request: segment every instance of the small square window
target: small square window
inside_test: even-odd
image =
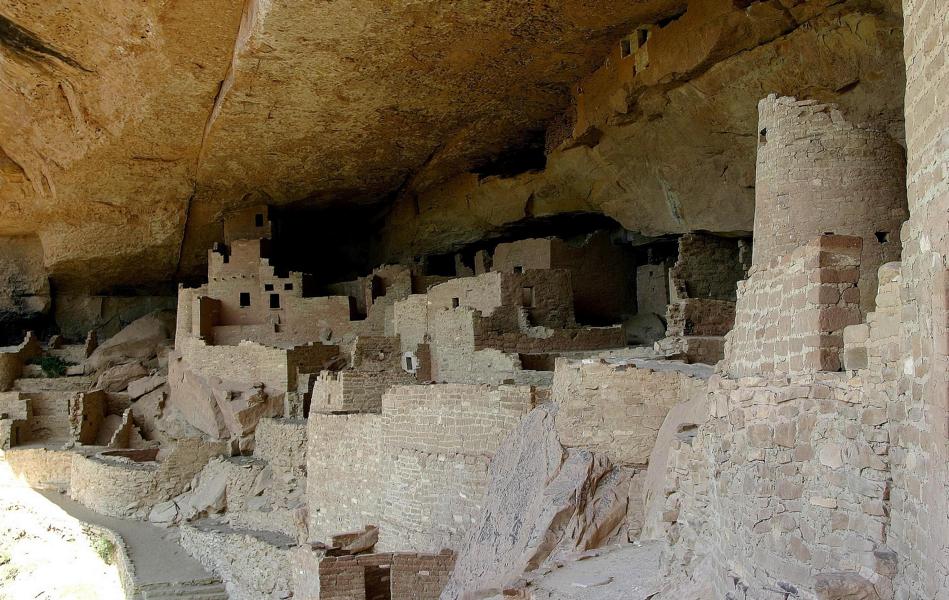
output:
[[[293,290],[293,283],[285,283],[284,286],[284,290],[291,291],[289,290]]]
[[[280,294],[270,294],[270,308],[275,309],[280,309]]]
[[[514,273],[518,274],[522,274],[524,271],[524,267],[519,265],[518,266],[514,266],[513,271]]]
[[[452,308],[458,308],[460,305],[460,299],[456,297],[452,298],[451,302],[452,304]]]
[[[264,290],[267,291],[273,291],[274,289],[274,288],[273,284],[265,284],[264,286]]]
[[[256,214],[255,217],[255,226],[258,227],[262,227],[264,224],[264,218],[263,214]]]
[[[250,293],[246,292],[241,292],[239,296],[239,303],[241,307],[249,307],[251,303]]]

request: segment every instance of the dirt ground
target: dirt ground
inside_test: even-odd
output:
[[[125,596],[121,588],[118,571],[114,564],[114,550],[108,540],[100,536],[41,495],[15,479],[0,451],[0,600],[123,600]]]

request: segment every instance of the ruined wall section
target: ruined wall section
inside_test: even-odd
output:
[[[857,283],[860,276],[861,239],[849,236],[824,235],[766,265],[753,266],[749,278],[739,284],[735,327],[726,337],[726,368],[730,376],[738,377],[779,372],[792,373],[838,370],[841,366],[844,327],[862,322]]]
[[[686,298],[702,298],[734,301],[736,297],[735,283],[745,277],[744,268],[740,260],[739,240],[698,233],[686,233],[679,237],[678,246],[678,260],[669,272],[673,302]]]
[[[343,532],[361,530],[368,524],[378,524],[381,520],[385,477],[382,460],[383,416],[376,414],[360,414],[338,415],[310,414],[307,423],[307,469],[306,492],[309,515],[309,540],[328,543],[333,535]]]
[[[581,448],[604,454],[615,464],[634,467],[645,467],[656,442],[658,431],[669,410],[674,406],[704,392],[705,380],[674,369],[656,370],[638,367],[633,364],[611,364],[603,361],[585,360],[581,361],[558,358],[550,398],[561,406],[556,417],[556,429],[563,446]]]
[[[811,100],[801,101],[772,95],[759,102],[759,136],[756,171],[753,264],[760,267],[791,252],[814,237],[827,232],[861,237],[863,241],[859,287],[861,291],[860,308],[865,313],[872,311],[876,288],[876,270],[882,264],[900,258],[900,225],[907,218],[904,151],[898,143],[883,130],[849,123],[835,105],[823,105]]]
[[[386,476],[384,505],[378,549],[385,550],[439,551],[444,548],[457,549],[464,533],[479,515],[488,481],[488,464],[506,436],[535,405],[533,388],[516,386],[493,387],[473,385],[446,384],[442,385],[393,387],[383,398],[383,420],[382,433]]]

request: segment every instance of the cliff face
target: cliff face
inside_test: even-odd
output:
[[[311,207],[376,203],[390,212],[381,230],[380,259],[447,250],[523,219],[577,211],[605,213],[632,230],[652,234],[693,230],[750,231],[753,203],[756,100],[772,92],[839,102],[853,118],[888,122],[895,137],[902,137],[901,11],[893,0],[719,2],[708,0],[646,0],[630,3],[584,0],[537,3],[460,2],[424,3],[323,2],[317,5],[266,0],[139,5],[110,0],[92,7],[82,2],[16,2],[0,7],[0,67],[5,85],[0,95],[0,235],[41,241],[44,265],[55,288],[94,291],[166,281],[201,270],[209,244],[222,237],[220,211],[255,202]]]

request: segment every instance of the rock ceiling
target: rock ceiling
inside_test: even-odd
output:
[[[689,143],[690,130],[708,116],[720,127],[747,135],[758,94],[823,92],[853,81],[850,103],[897,115],[902,81],[886,82],[899,63],[899,9],[893,1],[694,0],[688,11],[713,26],[681,31],[665,51],[681,60],[653,58],[655,76],[638,83],[620,82],[619,93],[601,94],[607,115],[590,113],[601,143],[563,147],[548,158],[548,172],[510,179],[490,178],[480,195],[489,208],[470,209],[471,184],[457,178],[542,130],[569,107],[578,82],[603,69],[604,60],[635,27],[683,14],[686,0],[509,0],[348,0],[149,1],[0,0],[0,236],[38,235],[54,286],[99,289],[167,280],[199,266],[208,244],[220,236],[220,211],[258,201],[314,206],[411,200],[434,209],[422,219],[389,219],[437,248],[523,215],[525,198],[537,198],[538,210],[597,210],[613,215],[629,227],[652,205],[613,192],[628,185],[652,189],[671,176],[649,160],[650,151],[662,157],[663,167],[684,177],[683,166],[697,165],[696,176],[728,165],[730,148],[737,148],[730,185],[709,185],[693,174],[687,196],[706,186],[713,201],[727,196],[746,208],[754,141],[724,138],[712,146]],[[810,87],[788,85],[773,73],[784,67],[794,73],[814,71]],[[747,215],[708,221],[719,229],[739,229]],[[660,219],[643,230],[676,230],[692,225]],[[821,43],[836,60],[823,59],[807,47]],[[463,215],[480,210],[504,215],[470,220]],[[704,19],[702,6],[718,4],[726,9]],[[453,223],[434,234],[424,219]],[[590,79],[590,90],[611,87]],[[706,200],[705,213],[715,212],[715,203]],[[707,157],[708,146],[725,157]]]

